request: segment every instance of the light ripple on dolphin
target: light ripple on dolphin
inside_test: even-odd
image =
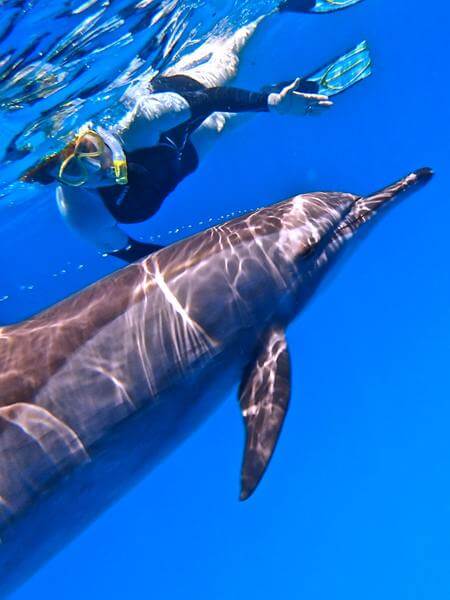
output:
[[[247,433],[241,477],[241,500],[252,495],[270,462],[289,403],[291,368],[285,330],[311,296],[346,241],[397,195],[429,180],[432,171],[424,168],[377,193],[367,197],[336,193],[305,194],[224,223],[172,245],[112,275],[25,322],[0,329],[0,539],[0,592],[13,589],[130,487],[200,423],[239,381],[239,401]]]

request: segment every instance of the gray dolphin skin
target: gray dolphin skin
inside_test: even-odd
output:
[[[432,171],[424,167],[372,196],[363,197],[342,193],[317,193],[301,195],[217,226],[161,250],[142,261],[121,270],[21,324],[0,328],[0,594],[11,592],[141,478],[200,423],[239,382],[239,398],[247,434],[241,478],[241,500],[251,496],[271,459],[290,399],[290,360],[285,335],[286,327],[304,306],[345,242],[395,196],[431,179]]]

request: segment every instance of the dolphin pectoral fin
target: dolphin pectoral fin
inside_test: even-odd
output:
[[[287,410],[291,391],[291,376],[290,359],[284,329],[273,327],[267,332],[263,344],[256,357],[255,361],[250,364],[244,375],[239,392],[240,405],[246,428],[246,439],[245,450],[241,475],[241,491],[240,500],[247,500],[255,490],[263,475],[273,454]]]

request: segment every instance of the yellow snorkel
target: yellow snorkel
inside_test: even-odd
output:
[[[97,129],[100,134],[112,153],[113,161],[113,167],[115,176],[115,180],[118,185],[128,185],[128,174],[126,157],[122,145],[116,136],[102,128],[98,127]]]
[[[112,157],[112,167],[114,174],[114,180],[117,185],[127,185],[128,178],[126,157],[120,142],[113,134],[100,127],[96,130],[86,127],[78,134],[73,147],[73,151],[64,159],[60,166],[58,174],[58,179],[64,184],[77,187],[85,184],[89,179],[89,171],[85,159],[90,159],[101,158],[105,153],[107,147],[111,151]],[[89,147],[95,146],[94,151]]]

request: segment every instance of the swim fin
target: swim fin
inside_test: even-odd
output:
[[[301,78],[295,90],[303,93],[322,94],[330,97],[339,94],[370,75],[371,71],[372,62],[368,45],[365,40],[354,49],[331,63],[308,76]],[[292,80],[264,87],[263,90],[267,93],[275,92],[278,93],[287,86],[291,84]]]
[[[355,48],[332,63],[308,76],[301,79],[297,90],[304,93],[311,93],[320,94],[331,96],[339,94],[370,75],[372,62],[367,42],[364,41]]]
[[[362,0],[282,0],[278,8],[279,12],[320,13],[326,13],[347,8],[360,2]]]

